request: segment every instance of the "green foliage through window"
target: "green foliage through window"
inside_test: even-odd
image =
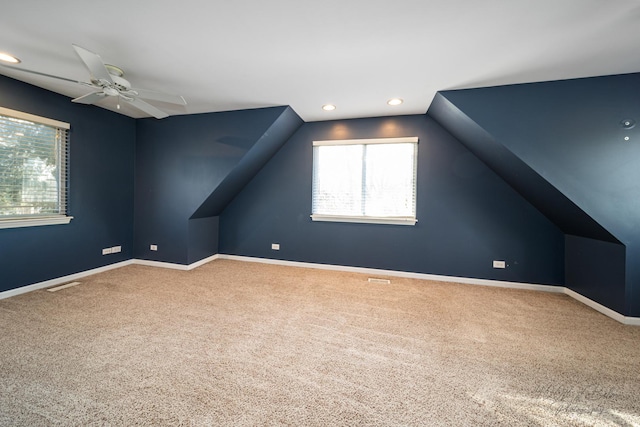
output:
[[[2,108],[0,108],[0,220],[66,215],[67,205],[68,124]]]

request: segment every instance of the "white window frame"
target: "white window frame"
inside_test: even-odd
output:
[[[19,216],[0,216],[0,229],[51,225],[62,224],[68,224],[74,217],[67,215],[68,202],[67,198],[68,188],[68,158],[69,154],[68,147],[68,133],[70,129],[70,124],[52,119],[46,118],[23,112],[0,107],[0,115],[28,121],[42,125],[50,126],[62,130],[66,133],[64,145],[61,155],[65,157],[61,162],[60,167],[64,169],[60,173],[60,181],[65,183],[59,190],[59,195],[62,199],[61,204],[63,208],[63,212],[59,214],[38,214]]]
[[[385,224],[396,225],[415,225],[417,221],[417,204],[416,200],[417,196],[417,179],[418,137],[402,137],[398,138],[355,139],[341,140],[335,140],[313,141],[313,146],[362,145],[383,144],[411,143],[415,144],[413,171],[413,216],[366,216],[334,215],[322,214],[314,212],[315,206],[312,206],[312,212],[311,216],[312,221],[344,222],[351,223]],[[316,165],[316,161],[314,157],[314,170],[312,179],[315,180],[316,175],[315,169]],[[312,184],[312,193],[315,191],[315,181]],[[315,196],[312,194],[312,201]]]

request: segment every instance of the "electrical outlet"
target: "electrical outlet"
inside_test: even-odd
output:
[[[274,250],[280,250],[280,244],[276,243],[272,243],[271,245],[271,249]]]
[[[151,244],[150,246],[150,250],[152,251],[156,251],[158,250],[158,246],[154,244]]]
[[[493,268],[502,269],[506,268],[506,262],[502,260],[494,260],[493,263]]]
[[[111,254],[112,252],[112,248],[105,248],[103,249],[102,250],[102,255],[104,255]]]
[[[120,253],[122,249],[121,246],[115,246],[111,248],[111,253]]]

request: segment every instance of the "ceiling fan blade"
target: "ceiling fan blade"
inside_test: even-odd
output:
[[[71,101],[75,103],[88,104],[93,104],[98,101],[102,99],[106,96],[103,92],[92,92],[77,98],[76,98]]]
[[[93,80],[104,80],[110,83],[114,83],[100,56],[97,54],[74,44],[73,47],[76,52],[89,71]]]
[[[182,96],[169,94],[145,89],[136,88],[131,91],[136,92],[138,97],[141,98],[159,101],[173,104],[182,105],[187,105],[186,101]]]
[[[5,64],[0,64],[0,66],[11,69],[19,71],[33,74],[43,76],[60,80],[69,82],[82,84],[91,86],[91,84],[79,81],[57,76],[39,72],[18,67],[3,65]]]
[[[168,114],[162,111],[148,103],[140,99],[134,98],[130,100],[125,98],[125,100],[137,108],[144,112],[158,119],[161,119],[169,116]]]

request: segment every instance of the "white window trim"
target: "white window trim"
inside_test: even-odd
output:
[[[413,217],[383,217],[361,216],[350,216],[332,215],[312,214],[311,217],[312,221],[337,222],[356,223],[384,224],[395,225],[409,225],[413,226],[417,223],[417,219]]]
[[[34,115],[27,113],[6,108],[0,106],[0,114],[20,119],[38,123],[54,127],[62,128],[70,131],[70,123],[61,122],[56,120]]]
[[[56,225],[61,224],[67,224],[74,218],[71,216],[49,216],[51,217],[31,218],[27,218],[5,219],[0,220],[0,229],[11,228],[31,227],[36,226]]]
[[[400,137],[398,138],[386,138],[364,139],[331,140],[313,141],[313,146],[326,146],[349,145],[381,144],[406,143],[418,143],[419,141],[418,137]]]
[[[0,218],[0,229],[40,226],[64,224],[68,224],[73,218],[73,216],[61,215],[50,215],[39,217],[35,216],[29,217]],[[0,114],[7,116],[42,124],[63,129],[70,130],[70,124],[52,119],[2,107],[0,107]]]
[[[418,222],[417,217],[384,217],[362,216],[330,215],[324,214],[310,214],[311,221],[332,222],[354,223],[375,224],[402,225],[414,226]],[[405,143],[419,143],[419,137],[398,137],[396,138],[355,139],[335,140],[323,140],[313,141],[312,146],[318,146],[356,145],[365,144],[382,144]],[[417,175],[414,179],[417,179]]]

